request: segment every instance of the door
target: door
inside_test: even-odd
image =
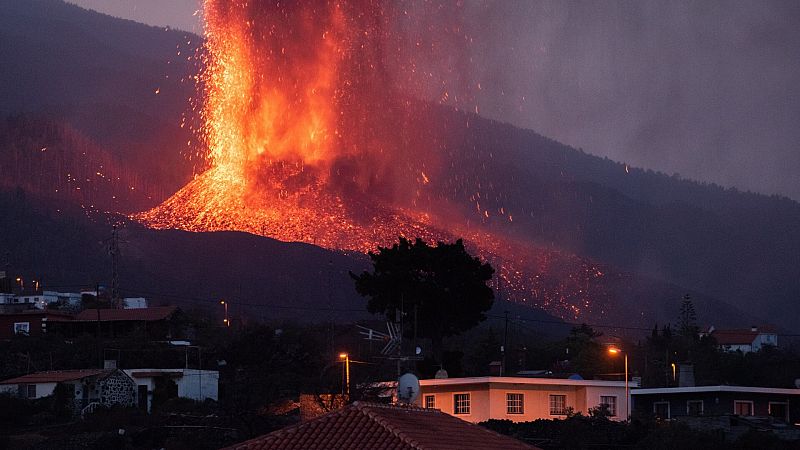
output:
[[[137,400],[138,408],[144,412],[148,412],[148,385],[138,385],[137,396]]]

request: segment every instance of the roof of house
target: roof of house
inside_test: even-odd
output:
[[[78,380],[89,377],[98,375],[105,376],[112,373],[115,369],[84,369],[80,370],[73,370],[51,371],[38,372],[10,379],[0,381],[0,384],[26,384],[49,383],[54,383]]]
[[[711,334],[719,345],[751,345],[758,335],[765,334],[775,334],[775,331],[771,329],[758,329],[754,331],[751,329],[732,329],[728,330],[714,330]]]
[[[775,388],[757,387],[737,386],[715,385],[713,386],[703,386],[681,387],[659,388],[633,389],[630,391],[631,395],[666,394],[706,393],[707,392],[728,392],[747,393],[770,394],[793,395],[800,395],[800,389]]]
[[[367,448],[376,450],[425,449],[459,450],[466,448],[528,450],[537,448],[509,437],[501,435],[478,425],[467,422],[434,409],[423,409],[418,407],[385,405],[356,402],[341,409],[300,424],[282,429],[260,437],[228,447],[237,450],[300,449],[307,450],[341,448]]]
[[[132,309],[88,309],[84,310],[75,316],[75,321],[152,321],[164,320],[176,313],[177,307],[173,306],[162,306],[160,307],[155,307]],[[98,310],[99,312],[99,320],[98,317]]]
[[[59,320],[64,319],[69,320],[73,316],[69,313],[64,311],[52,310],[28,309],[28,310],[5,312],[0,315],[1,316],[43,316],[50,320]]]
[[[505,377],[488,376],[484,377],[470,377],[456,378],[434,379],[424,379],[419,381],[421,386],[438,386],[493,383],[527,385],[558,385],[581,386],[614,387],[625,388],[625,381],[594,380],[551,378],[511,377]],[[630,387],[635,387],[639,385],[632,382]]]

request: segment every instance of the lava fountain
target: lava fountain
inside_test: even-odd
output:
[[[283,240],[308,242],[334,249],[367,251],[394,241],[399,235],[433,240],[446,234],[430,230],[430,215],[413,208],[438,165],[434,142],[416,142],[412,153],[407,145],[410,136],[423,133],[424,124],[412,124],[419,102],[409,99],[416,67],[403,59],[404,52],[390,36],[390,17],[399,13],[373,0],[353,1],[297,2],[206,0],[204,7],[206,43],[202,58],[204,67],[199,79],[203,99],[200,112],[208,169],[160,206],[137,217],[153,228],[178,228],[190,230],[242,230]],[[395,76],[405,68],[409,76]]]
[[[443,124],[426,121],[432,103],[417,100],[433,92],[440,103],[461,107],[470,101],[463,88],[456,104],[449,84],[461,82],[455,49],[472,41],[458,24],[458,14],[442,14],[442,5],[425,3],[421,15],[450,18],[433,34],[444,38],[431,41],[408,32],[409,23],[420,23],[424,32],[433,26],[415,18],[401,3],[384,3],[374,0],[344,0],[309,2],[254,0],[205,0],[204,9],[206,42],[200,56],[203,68],[197,79],[201,98],[199,112],[206,170],[157,208],[134,216],[149,227],[205,231],[238,230],[288,241],[312,243],[329,249],[367,252],[396,241],[398,236],[435,241],[462,238],[500,269],[505,297],[541,306],[564,317],[576,317],[591,310],[589,294],[603,288],[595,283],[603,273],[590,263],[570,261],[570,267],[580,266],[579,274],[550,279],[545,274],[554,259],[565,258],[504,238],[480,228],[469,228],[441,216],[449,200],[429,191],[430,180],[443,175],[448,155],[442,143]],[[469,115],[461,114],[465,122],[444,124],[451,129],[468,126]]]

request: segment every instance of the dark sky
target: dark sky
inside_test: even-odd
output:
[[[496,1],[469,1],[464,9],[464,26],[474,38],[471,77],[482,85],[478,98],[481,114],[528,128],[591,153],[638,166],[768,194],[781,193],[800,201],[800,1],[677,1],[647,0],[625,1]],[[199,32],[198,0],[72,0],[78,5],[142,22]]]

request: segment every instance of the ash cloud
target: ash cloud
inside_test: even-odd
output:
[[[482,85],[473,95],[482,115],[529,128],[591,153],[670,174],[768,194],[781,194],[800,200],[800,125],[800,3],[789,1],[753,2],[666,2],[650,0],[614,2],[467,2],[463,20],[467,33],[474,39],[469,48],[473,81]]]

